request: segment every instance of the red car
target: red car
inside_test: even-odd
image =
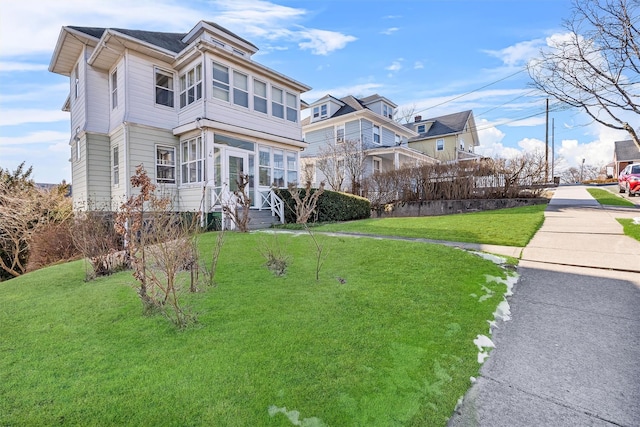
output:
[[[620,172],[618,180],[619,192],[623,194],[626,190],[629,196],[634,196],[640,192],[640,164],[628,164],[622,172]]]

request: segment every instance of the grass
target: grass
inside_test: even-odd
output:
[[[528,243],[544,221],[544,211],[547,205],[536,205],[506,209],[440,216],[372,219],[323,225],[314,229],[320,231],[360,233],[369,234],[431,239],[449,241],[479,243],[523,247]]]
[[[630,206],[634,208],[635,204],[625,199],[619,195],[615,194],[610,191],[604,189],[592,188],[588,188],[587,191],[602,205],[625,206]]]
[[[640,241],[640,222],[636,220],[627,218],[618,218],[617,221],[623,226],[623,230],[624,234],[637,240]]]
[[[488,324],[506,286],[487,280],[486,276],[506,276],[501,268],[477,256],[449,247],[412,242],[318,236],[328,253],[317,283],[313,247],[308,235],[227,234],[216,277],[218,286],[199,294],[185,294],[184,299],[198,315],[199,324],[180,332],[161,316],[144,317],[128,271],[85,283],[82,262],[73,262],[40,270],[0,284],[2,338],[0,342],[0,425],[40,425],[287,426],[298,416],[303,425],[329,425],[334,426],[445,425],[456,403],[470,385],[468,377],[478,375],[477,349],[471,341],[479,334],[488,334]],[[290,257],[291,264],[285,277],[276,277],[267,270],[257,247],[278,243]],[[207,253],[215,244],[215,233],[202,236],[201,247]]]

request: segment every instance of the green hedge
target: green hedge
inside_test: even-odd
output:
[[[310,218],[309,222],[330,222],[345,221],[369,218],[371,210],[370,201],[364,198],[355,195],[325,190],[319,198],[315,214]],[[288,189],[280,189],[275,192],[285,202],[285,223],[296,223],[295,212],[295,203]],[[305,189],[300,189],[300,198],[303,199],[306,191]],[[317,190],[312,188],[312,194]]]

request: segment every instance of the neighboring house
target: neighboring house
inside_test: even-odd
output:
[[[283,187],[298,180],[300,151],[308,145],[303,142],[300,118],[300,94],[311,88],[256,62],[252,57],[259,48],[213,22],[201,21],[187,33],[168,33],[121,29],[68,26],[62,28],[50,65],[49,71],[70,77],[70,94],[62,109],[71,113],[71,156],[74,206],[78,209],[109,206],[114,209],[134,192],[129,181],[137,166],[141,164],[163,193],[172,195],[175,210],[209,212],[220,210],[222,202],[236,186],[239,174],[249,174],[249,190],[255,209],[266,206],[271,186]]]
[[[628,164],[635,163],[640,163],[640,150],[633,140],[625,140],[623,141],[616,141],[614,149],[614,177],[617,178],[619,174]]]
[[[365,157],[361,177],[368,177],[374,173],[398,169],[404,166],[426,163],[436,163],[435,159],[411,148],[406,144],[410,138],[417,136],[417,133],[393,120],[394,109],[398,106],[386,98],[376,94],[360,99],[350,95],[339,99],[328,95],[308,105],[311,115],[303,120],[304,141],[309,144],[301,156],[302,170],[317,185],[327,177],[318,167],[318,161],[330,152],[340,152],[341,145],[349,144]],[[343,185],[348,188],[348,178]]]
[[[479,146],[479,140],[472,110],[461,112],[423,120],[421,116],[415,116],[414,122],[403,125],[419,134],[409,139],[408,146],[443,162],[455,162],[482,159],[480,155],[474,153],[474,147]]]

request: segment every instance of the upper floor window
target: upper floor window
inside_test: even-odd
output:
[[[383,110],[383,115],[388,118],[391,119],[393,119],[393,108],[392,108],[386,104],[382,104]]]
[[[156,104],[163,105],[169,107],[174,107],[174,90],[173,77],[172,73],[156,68],[155,71],[155,100]]]
[[[204,153],[201,136],[195,138],[181,142],[181,150],[182,154],[181,159],[181,179],[183,184],[202,182],[204,179]]]
[[[284,105],[283,90],[273,87],[272,88],[272,115],[276,117],[283,118],[284,120]]]
[[[113,109],[117,108],[118,104],[117,75],[117,70],[115,70],[111,75],[110,81],[111,87],[111,105],[112,109]]]
[[[114,147],[112,151],[113,153],[112,165],[113,184],[118,186],[119,182],[119,149],[118,147]]]
[[[247,76],[236,71],[233,71],[233,84],[234,88],[233,93],[233,103],[248,108],[248,78]]]
[[[437,151],[443,151],[444,149],[444,139],[438,139],[436,142],[436,147]]]
[[[79,81],[80,83],[79,74],[79,69],[78,65],[76,65],[74,73],[74,91],[75,99],[77,99],[79,95]]]
[[[380,127],[376,125],[374,125],[373,128],[373,142],[377,144],[380,144]]]
[[[344,125],[340,125],[336,127],[336,142],[339,143],[343,143],[345,139],[345,129]]]
[[[328,108],[327,104],[323,104],[319,106],[315,106],[313,109],[313,118],[326,118],[328,115]]]
[[[180,108],[187,106],[202,98],[202,65],[199,64],[180,77]]]
[[[161,183],[166,183],[175,184],[175,170],[176,166],[175,159],[175,148],[170,147],[156,146],[156,182]]]
[[[224,101],[229,101],[229,69],[226,67],[215,62],[213,64],[213,97],[220,99]]]
[[[417,132],[420,133],[424,133],[426,128],[424,124],[420,125],[418,125],[417,128]]]
[[[297,96],[288,92],[286,94],[286,117],[288,121],[294,122],[294,123],[298,121]]]
[[[253,107],[255,111],[258,111],[267,114],[267,87],[266,83],[254,79],[253,90],[254,88],[254,96]]]

